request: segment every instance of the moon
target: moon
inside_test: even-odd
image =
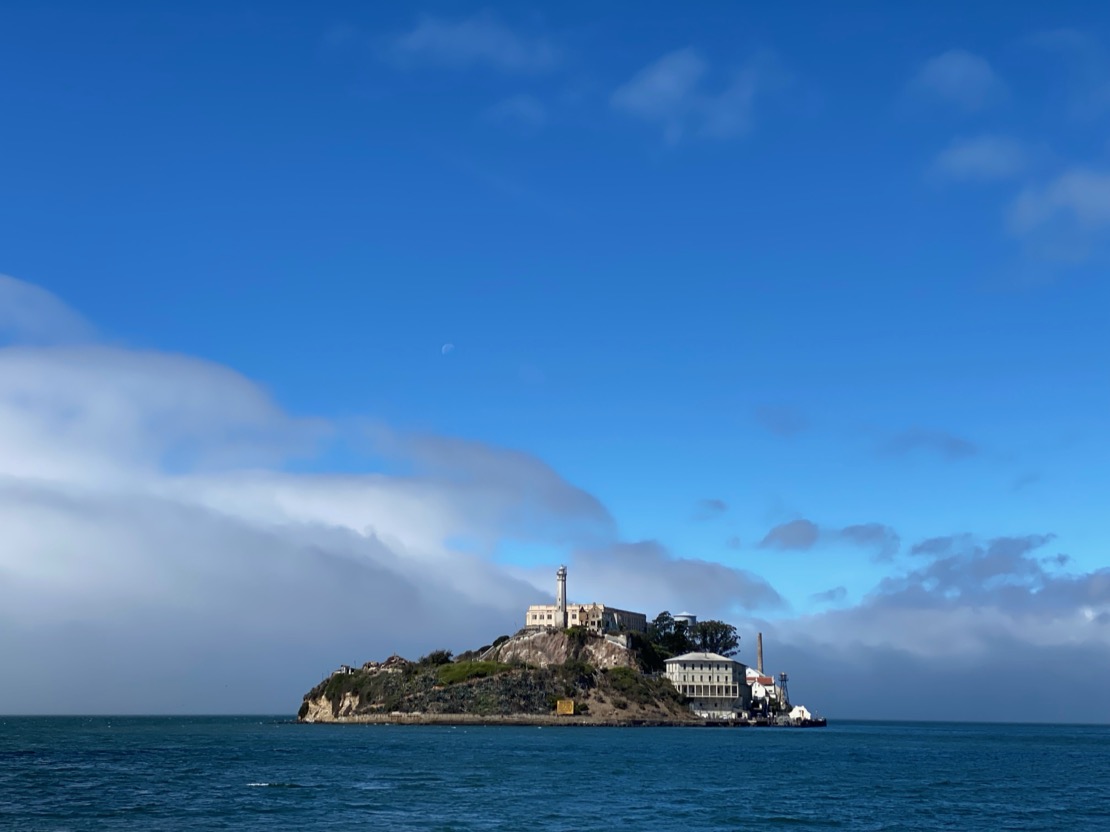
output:
[[[447,355],[455,349],[455,345],[449,342],[444,344],[441,348],[441,355]]]

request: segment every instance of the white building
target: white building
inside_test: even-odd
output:
[[[680,623],[685,625],[689,630],[693,630],[697,624],[697,619],[696,615],[688,612],[682,612],[674,615],[673,620],[676,625]]]
[[[814,718],[812,714],[805,706],[799,705],[794,707],[793,707],[789,714],[789,718],[793,721],[810,721]]]
[[[598,633],[606,633],[624,631],[647,632],[647,619],[645,614],[624,610],[598,603],[582,604],[567,604],[566,585],[567,569],[562,565],[557,572],[556,603],[547,605],[530,605],[526,613],[525,629],[553,628],[564,629],[568,627],[581,626]]]
[[[747,679],[747,667],[736,660],[713,653],[703,652],[692,652],[665,660],[665,674],[677,691],[689,699],[693,711],[704,718],[717,719],[732,719],[748,709],[751,699],[751,691]]]
[[[751,695],[754,700],[759,700],[768,699],[772,700],[777,699],[777,689],[773,677],[765,675],[755,668],[746,667],[746,680],[751,690]]]

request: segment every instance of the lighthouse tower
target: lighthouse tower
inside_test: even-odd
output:
[[[566,586],[567,568],[563,564],[557,571],[557,581],[555,626],[565,629],[568,625]]]

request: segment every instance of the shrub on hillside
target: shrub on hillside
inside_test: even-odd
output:
[[[418,664],[426,666],[438,666],[447,664],[452,661],[452,654],[450,650],[439,649],[431,652],[420,659]]]
[[[580,625],[576,625],[566,629],[565,633],[567,637],[569,646],[572,650],[576,648],[580,649],[593,638],[596,636],[585,627]]]
[[[446,685],[456,684],[472,679],[483,678],[500,674],[513,669],[510,665],[498,662],[482,661],[460,661],[440,666],[438,670],[438,679],[441,684]]]
[[[678,695],[666,679],[649,679],[633,668],[620,666],[612,668],[602,675],[603,687],[615,694],[614,701],[617,697],[643,705],[648,705],[661,700],[674,700]]]

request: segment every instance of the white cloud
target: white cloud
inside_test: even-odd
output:
[[[923,65],[910,83],[910,91],[918,96],[951,104],[967,112],[977,111],[998,100],[1005,94],[1005,86],[985,59],[966,50],[954,49],[932,58]]]
[[[600,502],[527,453],[447,437],[400,434],[382,427],[364,428],[362,439],[406,473],[294,473],[286,468],[291,459],[311,457],[340,427],[287,414],[258,384],[223,366],[185,356],[94,344],[0,347],[0,613],[0,665],[17,684],[0,686],[0,712],[294,711],[304,690],[340,661],[357,662],[399,651],[413,655],[441,646],[460,651],[519,628],[523,608],[549,595],[549,569],[537,569],[534,584],[493,561],[494,549],[517,541],[572,553],[581,589],[634,609],[650,594],[634,585],[588,583],[591,568],[602,573],[616,543],[613,520]],[[705,566],[656,552],[647,567],[658,576],[689,584]],[[63,321],[73,313],[45,292],[37,298]],[[12,293],[35,297],[34,287],[15,285]],[[459,538],[473,545],[464,554],[451,546]]]
[[[911,550],[919,560],[907,574],[886,579],[857,607],[802,617],[782,625],[783,632],[792,631],[795,640],[830,646],[838,644],[895,650],[933,659],[962,657],[972,659],[988,655],[1001,639],[1042,647],[1086,644],[1110,651],[1110,569],[1072,575],[1062,571],[1067,558],[1037,556],[1056,539],[1052,534],[993,539],[985,542],[966,534],[925,540]]]
[[[645,67],[612,94],[611,103],[614,109],[627,115],[658,124],[663,130],[667,143],[675,143],[688,134],[718,139],[727,139],[744,135],[752,129],[756,102],[760,96],[783,83],[784,73],[769,55],[756,56],[732,76],[724,86],[715,91],[708,90],[703,82],[709,70],[708,64],[695,49],[685,48],[668,54]]]
[[[92,344],[81,346],[12,346],[0,352],[0,472],[13,476],[55,478],[92,483],[126,479],[160,466],[170,469],[269,463],[295,453],[308,453],[324,429],[317,423],[292,419],[282,412],[257,385],[225,367],[189,357]]]
[[[59,301],[49,292],[37,286],[0,274],[0,343],[9,340],[27,343],[88,341],[95,337],[95,330],[83,317]]]
[[[937,679],[955,680],[974,696],[960,696],[959,714],[962,719],[1076,721],[1075,701],[1090,706],[1081,719],[1110,720],[1110,708],[1103,695],[1110,678],[1110,569],[1081,574],[1064,573],[1065,556],[1039,557],[1055,538],[1049,534],[981,540],[972,535],[961,534],[924,541],[912,549],[915,559],[908,573],[886,579],[859,605],[781,621],[753,624],[766,632],[772,669],[792,670],[792,691],[817,710],[846,717],[903,718],[910,712],[919,718],[951,719],[952,699],[935,694]],[[1034,711],[1022,691],[1031,665],[1048,678],[1066,675],[1071,679],[1066,703],[1038,699]]]
[[[785,608],[785,601],[763,578],[749,571],[698,558],[675,558],[661,545],[652,540],[632,543],[616,543],[603,552],[584,550],[577,552],[570,564],[579,580],[588,587],[602,587],[612,596],[627,594],[641,600],[641,607],[651,615],[665,608],[673,612],[683,609],[697,610],[702,617],[730,620],[741,610]]]
[[[453,68],[484,66],[510,72],[538,72],[551,69],[558,63],[559,55],[554,46],[541,37],[530,37],[513,30],[488,13],[482,13],[463,20],[453,21],[433,16],[423,16],[414,29],[396,38],[389,48],[390,56],[403,63],[438,65]]]
[[[956,181],[995,181],[1011,179],[1023,172],[1029,164],[1028,152],[1021,142],[1004,136],[985,135],[976,137],[954,140],[935,160],[931,171],[940,178]]]
[[[1010,205],[1009,220],[1011,229],[1017,234],[1028,234],[1050,224],[1063,223],[1083,233],[1102,231],[1110,227],[1110,174],[1083,168],[1074,168],[1061,174],[1042,186],[1026,188]]]
[[[682,133],[683,124],[690,113],[698,86],[707,69],[707,65],[694,49],[684,49],[666,55],[638,72],[632,79],[615,91],[612,97],[612,103],[615,108],[628,114],[648,120],[662,122],[670,138],[675,141]]]

